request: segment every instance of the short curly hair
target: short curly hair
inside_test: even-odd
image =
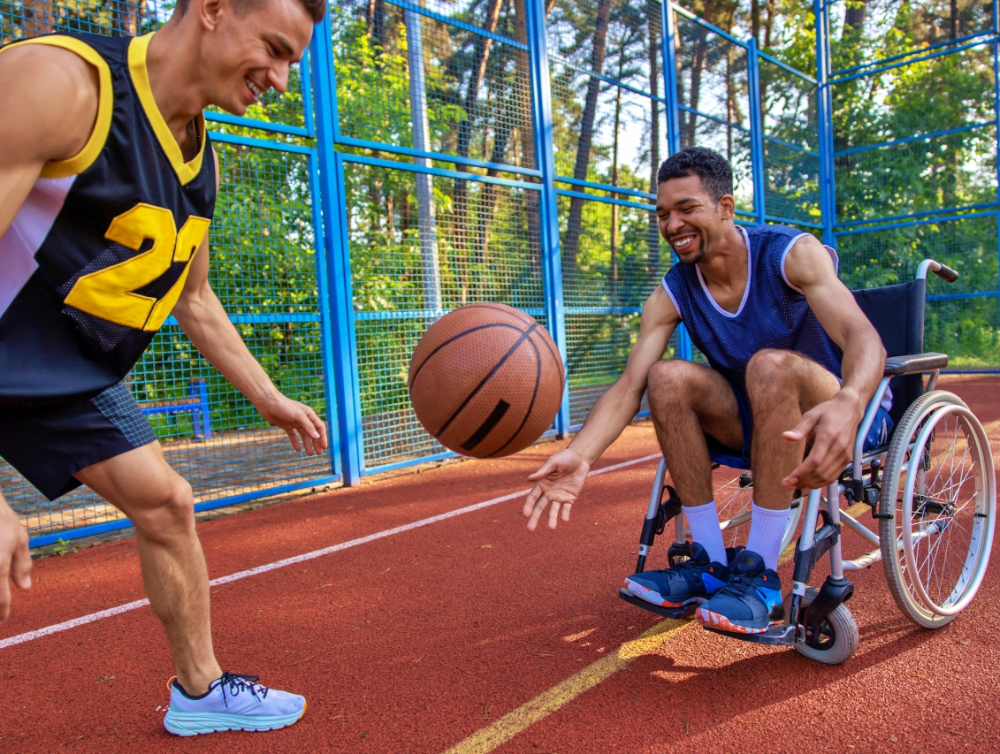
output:
[[[671,179],[695,175],[700,177],[703,187],[716,204],[724,195],[733,193],[733,181],[732,170],[729,162],[718,153],[703,147],[687,147],[672,155],[661,164],[657,176],[657,183],[661,184]]]
[[[327,0],[300,0],[303,7],[310,15],[315,23],[322,21],[326,13],[327,5]],[[237,12],[244,12],[248,11],[257,5],[258,0],[234,0],[233,5]],[[191,0],[177,0],[175,7],[175,12],[180,19],[186,12]]]

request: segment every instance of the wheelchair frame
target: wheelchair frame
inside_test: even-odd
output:
[[[989,559],[996,519],[996,484],[991,451],[983,427],[958,397],[935,389],[941,369],[949,362],[946,354],[926,353],[887,358],[884,376],[867,407],[855,441],[852,462],[838,480],[823,489],[796,491],[795,510],[782,543],[782,552],[791,543],[800,513],[804,522],[795,550],[792,588],[786,600],[785,620],[756,635],[706,629],[734,638],[771,645],[793,646],[808,657],[822,662],[839,663],[851,656],[857,648],[857,627],[844,604],[853,595],[853,586],[844,573],[868,568],[889,555],[886,571],[895,600],[909,619],[929,629],[943,626],[969,604],[983,579]],[[949,507],[932,501],[924,486],[931,459],[929,446],[939,422],[954,413],[968,434],[967,445],[975,441],[983,488],[976,487],[977,500],[970,537],[970,549],[952,597],[962,588],[953,604],[935,604],[918,578],[913,588],[915,595],[907,595],[896,568],[900,554],[912,560],[914,541],[944,533],[950,525],[945,518],[920,526],[915,538],[909,522],[897,538],[893,529],[899,502],[904,506],[898,515],[913,518],[913,499],[919,500],[918,517],[923,517],[929,505],[932,511]],[[641,572],[656,536],[664,533],[667,522],[674,518],[675,538],[668,551],[669,562],[689,554],[681,503],[672,487],[664,485],[666,462],[661,458],[640,539],[637,572]],[[892,378],[926,373],[931,374],[923,393],[907,409],[886,445],[864,454],[862,445]],[[853,560],[843,560],[840,537],[844,525],[877,548]],[[863,502],[869,505],[881,531],[874,533],[840,507],[841,496],[850,504]],[[650,611],[673,618],[689,617],[698,606],[674,609],[651,605],[621,588],[621,599]],[[959,276],[946,266],[928,258],[921,263],[915,280],[925,279],[929,270],[951,283]],[[881,494],[879,473],[895,475],[888,483],[894,492],[905,466],[907,479],[902,502]],[[830,575],[818,591],[809,587],[811,573],[822,556],[829,555]],[[725,532],[749,521],[749,511],[719,523]],[[824,631],[828,641],[842,641],[837,652],[817,651]],[[977,547],[972,564],[973,545]]]

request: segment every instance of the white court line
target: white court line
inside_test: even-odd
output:
[[[218,586],[331,554],[488,507],[526,495],[530,490],[520,491],[366,536],[325,548],[228,575],[209,581],[210,587]],[[0,640],[0,649],[23,643],[150,605],[148,598],[121,605],[57,624]],[[661,454],[655,454],[613,465],[589,472],[588,476],[598,475],[659,458]]]

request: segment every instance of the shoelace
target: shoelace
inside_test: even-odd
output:
[[[746,589],[752,588],[754,578],[744,573],[734,572],[729,581],[722,589],[720,593],[737,597],[745,595]]]
[[[228,701],[226,698],[226,688],[228,685],[229,691],[229,695],[235,698],[242,691],[249,690],[252,695],[260,701],[266,698],[269,689],[258,683],[259,676],[224,672],[219,682],[222,688],[224,701],[226,707],[228,710]],[[262,692],[260,697],[257,693],[259,689]]]

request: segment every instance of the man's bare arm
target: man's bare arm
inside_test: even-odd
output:
[[[620,435],[637,414],[647,387],[647,379],[650,369],[662,358],[670,339],[681,319],[672,302],[660,284],[646,301],[642,311],[638,338],[629,355],[625,369],[620,377],[597,401],[589,413],[582,427],[569,446],[589,464],[594,463]]]
[[[71,51],[44,45],[26,45],[8,49],[0,55],[0,237],[6,233],[39,176],[46,163],[74,158],[86,145],[96,122],[99,100],[99,78],[95,68]]]
[[[649,370],[661,359],[680,318],[671,300],[662,287],[658,287],[643,306],[638,339],[631,351],[623,374],[596,402],[581,429],[567,449],[553,455],[528,479],[536,483],[525,500],[522,513],[529,518],[528,529],[534,530],[541,515],[549,508],[548,526],[555,529],[561,511],[562,521],[568,521],[570,509],[583,487],[589,468],[621,433],[638,412],[646,388]]]
[[[813,446],[804,462],[790,474],[784,483],[790,487],[816,487],[828,483],[838,476],[851,458],[855,434],[865,409],[884,373],[885,353],[879,335],[860,309],[851,293],[838,278],[828,251],[812,235],[799,240],[786,256],[785,271],[788,282],[803,292],[812,310],[828,335],[843,351],[841,390],[835,397],[804,414],[801,422],[784,436],[790,440],[799,441],[811,433],[814,438]]]
[[[208,279],[209,265],[208,240],[206,236],[192,261],[184,289],[174,309],[173,313],[182,329],[201,354],[243,394],[248,398],[267,421],[285,430],[295,450],[305,449],[308,454],[318,453],[327,447],[326,427],[311,408],[282,395],[246,346],[211,286]],[[219,182],[218,159],[213,150],[213,156],[216,162],[217,187]]]

